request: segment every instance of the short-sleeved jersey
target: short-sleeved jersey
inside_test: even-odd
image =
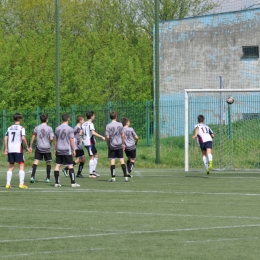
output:
[[[199,128],[198,134],[197,137],[197,141],[200,146],[201,144],[209,141],[213,141],[212,140],[211,134],[213,134],[213,132],[207,125],[203,124],[199,124],[195,125],[194,129]]]
[[[50,138],[53,138],[54,136],[54,135],[52,127],[48,126],[48,125],[43,123],[35,127],[33,134],[34,135],[37,137],[36,146],[40,153],[50,153],[51,151],[51,145]]]
[[[55,129],[56,147],[56,154],[59,155],[70,155],[72,154],[70,142],[70,139],[74,139],[74,133],[73,128],[66,124],[62,124]]]
[[[112,122],[108,124],[107,123],[106,130],[106,136],[109,136],[110,139],[109,144],[109,149],[112,150],[122,149],[122,135],[123,127],[122,123],[115,121],[116,122]]]
[[[136,133],[132,127],[125,127],[123,128],[123,132],[125,135],[125,149],[128,150],[132,150],[136,149],[135,141],[134,137],[136,136]]]
[[[8,153],[22,153],[22,136],[25,136],[25,128],[17,124],[14,124],[8,128],[6,134],[4,135],[8,136]]]
[[[82,150],[82,138],[80,134],[81,128],[82,127],[80,127],[77,125],[76,125],[73,130],[74,130],[74,136],[75,150]]]
[[[94,125],[91,121],[86,121],[86,122],[82,124],[83,135],[84,141],[84,145],[86,146],[90,146],[94,144],[95,144],[95,139],[93,135],[92,134],[92,130],[95,130]]]

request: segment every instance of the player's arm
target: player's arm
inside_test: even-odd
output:
[[[32,146],[35,139],[35,134],[33,132],[33,134],[30,141],[30,147],[32,150]]]
[[[75,158],[76,154],[75,147],[74,138],[70,138],[70,144],[73,151],[73,155]]]
[[[135,144],[136,146],[139,140],[139,137],[136,135],[134,136],[135,140]]]
[[[7,134],[4,138],[4,149],[5,147],[4,154],[7,155],[8,153],[8,136]]]
[[[92,134],[93,135],[98,137],[102,139],[102,140],[106,140],[106,138],[101,135],[100,135],[93,130],[91,130]]]
[[[28,144],[25,136],[23,134],[22,139],[23,144],[27,147],[26,148],[27,152],[31,153],[32,151],[32,150],[29,146],[28,148]]]
[[[195,132],[193,136],[192,135],[192,139],[198,138],[197,137],[199,130],[198,126],[195,130]]]
[[[122,138],[122,147],[124,151],[125,149],[125,134],[123,132],[121,136]]]

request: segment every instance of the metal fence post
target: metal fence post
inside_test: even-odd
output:
[[[4,138],[6,130],[6,110],[3,110],[2,113],[2,138]]]
[[[75,114],[75,107],[73,104],[71,107],[71,118],[72,124],[71,122],[73,129],[75,127],[76,123],[75,124],[76,119]]]
[[[146,101],[146,145],[149,146],[150,146],[150,101]]]
[[[40,119],[40,115],[41,111],[40,107],[37,107],[37,124],[38,126],[41,122]]]

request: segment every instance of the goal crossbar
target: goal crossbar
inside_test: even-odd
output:
[[[189,102],[189,98],[188,93],[203,92],[214,92],[218,93],[227,92],[260,92],[260,88],[256,89],[257,88],[254,88],[250,89],[184,89],[185,93],[185,130],[184,128],[185,136],[185,171],[189,171],[189,156],[188,152],[189,146],[189,131],[188,116]]]

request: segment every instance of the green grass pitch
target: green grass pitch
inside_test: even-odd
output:
[[[53,259],[89,259],[94,260],[108,259],[115,260],[130,259],[139,260],[152,259],[225,260],[229,259],[240,260],[259,260],[260,252],[260,178],[259,173],[241,172],[213,172],[208,176],[203,172],[190,172],[178,171],[171,169],[134,169],[132,178],[130,182],[124,182],[121,169],[117,164],[117,181],[113,183],[108,182],[109,176],[109,168],[98,169],[101,177],[94,179],[85,178],[76,180],[82,186],[78,188],[71,188],[69,179],[60,172],[62,188],[54,188],[53,175],[51,184],[45,183],[45,167],[38,167],[36,174],[36,184],[29,183],[30,177],[29,171],[31,167],[26,167],[26,184],[30,187],[26,190],[18,190],[18,172],[17,164],[13,174],[12,184],[13,188],[9,190],[5,188],[7,167],[0,167],[0,208],[1,214],[0,229],[0,259]],[[87,168],[82,173],[87,177]]]

